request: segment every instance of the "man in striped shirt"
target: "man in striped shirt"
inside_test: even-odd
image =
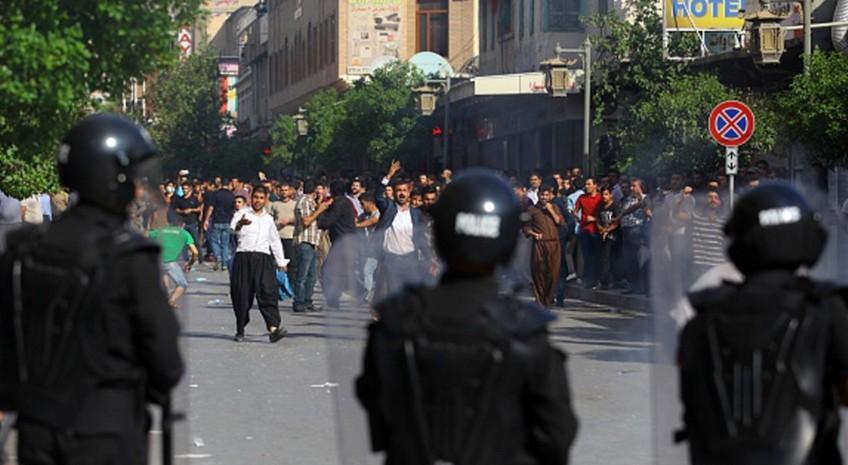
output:
[[[724,253],[725,247],[725,239],[723,229],[725,221],[725,211],[718,191],[712,190],[707,193],[706,204],[703,208],[695,209],[692,214],[691,233],[692,260],[695,273],[696,278],[711,268],[727,261]]]
[[[316,199],[316,185],[314,181],[307,179],[303,184],[303,194],[295,204],[295,217],[294,250],[297,263],[294,284],[293,312],[300,313],[315,311],[319,310],[312,302],[314,288],[317,278],[317,262],[318,258],[317,249],[321,237],[316,219],[327,210],[329,204],[324,202],[318,203]]]

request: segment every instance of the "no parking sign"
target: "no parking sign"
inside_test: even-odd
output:
[[[738,147],[747,142],[753,134],[755,129],[755,120],[754,115],[750,108],[741,101],[729,100],[721,103],[714,108],[710,114],[708,124],[711,135],[719,144],[726,147],[725,170],[730,182],[730,202],[732,207],[734,201],[734,178],[738,171]]]
[[[709,129],[712,136],[719,144],[728,147],[737,147],[747,142],[753,134],[755,129],[755,121],[754,114],[748,106],[740,101],[730,100],[721,103],[714,108],[711,113],[709,119]]]

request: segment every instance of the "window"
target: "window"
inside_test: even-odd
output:
[[[583,13],[584,0],[544,0],[546,8],[544,9],[543,20],[543,31],[550,32],[582,31],[583,27],[580,18]]]
[[[331,24],[330,29],[330,49],[331,53],[330,55],[331,59],[331,63],[336,63],[337,46],[336,45],[337,34],[336,19],[335,15],[332,15],[330,19]]]
[[[520,0],[519,9],[520,7],[519,16],[519,37],[520,39],[524,37],[525,21],[525,0]]]
[[[307,42],[306,46],[307,52],[307,75],[311,75],[313,71],[314,65],[314,58],[312,54],[314,43],[314,39],[312,26],[311,21],[307,27]]]
[[[448,57],[449,52],[448,33],[449,35],[448,12],[448,0],[418,0],[416,40],[417,44],[417,51],[430,51],[438,54],[444,57]]]
[[[598,13],[601,14],[608,14],[609,12],[609,0],[599,0],[598,9]]]
[[[535,8],[536,2],[539,0],[530,0],[530,11],[529,15],[530,29],[529,34],[532,36],[535,32]]]
[[[480,9],[481,41],[481,48],[483,51],[487,50],[487,35],[488,27],[487,29],[488,21],[488,7],[487,9],[488,2],[484,0],[480,4]]]
[[[283,60],[282,69],[283,83],[283,87],[287,87],[290,83],[290,76],[289,69],[290,71],[289,52],[289,41],[287,36],[284,40],[284,46],[282,56],[282,62]]]
[[[513,0],[505,0],[499,4],[498,27],[498,36],[501,38],[509,38],[513,33]]]

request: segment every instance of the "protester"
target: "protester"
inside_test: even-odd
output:
[[[161,208],[154,212],[152,216],[148,237],[158,243],[161,248],[160,258],[163,268],[163,283],[168,292],[168,303],[173,308],[179,308],[178,302],[188,287],[188,282],[184,273],[188,273],[199,258],[199,252],[190,233],[186,230],[181,222],[170,226],[167,221],[167,209]],[[188,262],[182,266],[179,261],[186,249],[190,250],[190,257]]]
[[[533,248],[531,258],[531,271],[536,301],[545,308],[553,305],[559,279],[561,256],[561,248],[559,234],[559,226],[563,221],[563,216],[558,207],[553,203],[554,198],[553,187],[545,185],[538,189],[538,202],[527,210],[530,216],[529,222],[524,228],[524,233],[533,240]]]
[[[419,283],[423,277],[423,269],[429,261],[429,253],[426,249],[425,220],[421,211],[410,204],[411,184],[408,180],[403,179],[394,181],[395,201],[385,198],[378,198],[377,203],[380,213],[380,218],[376,227],[375,239],[381,253],[377,275],[379,279],[377,297],[382,298],[396,292],[405,284]],[[388,185],[401,169],[401,162],[392,161],[389,171],[382,181],[382,185]]]
[[[294,297],[292,307],[292,312],[301,313],[320,310],[312,301],[312,297],[318,277],[318,254],[317,250],[320,234],[316,220],[329,206],[325,204],[319,204],[316,199],[315,184],[310,178],[303,182],[303,194],[297,201],[294,208],[295,218],[294,240],[295,254],[297,258],[297,268],[293,285],[294,289]]]
[[[600,275],[600,266],[601,242],[597,221],[601,202],[601,196],[593,178],[589,177],[585,181],[584,185],[585,193],[576,200],[575,210],[580,216],[580,230],[578,238],[584,261],[584,270],[583,285],[587,288],[594,288],[598,286]]]
[[[203,228],[207,232],[207,237],[212,253],[216,260],[212,270],[227,270],[231,257],[231,238],[230,223],[237,208],[235,197],[220,178],[215,178],[214,190],[208,195],[205,203],[206,213]]]
[[[598,229],[601,240],[601,252],[600,283],[601,289],[610,289],[614,285],[613,268],[613,264],[616,263],[616,249],[619,243],[619,232],[618,232],[620,213],[621,212],[619,203],[615,200],[612,187],[604,186],[601,191],[602,200],[598,214],[597,221]]]
[[[625,293],[644,293],[646,286],[645,273],[641,272],[642,264],[648,260],[640,259],[643,246],[647,244],[647,237],[646,230],[652,214],[652,205],[650,197],[645,192],[643,180],[634,178],[631,182],[630,194],[623,199],[621,215],[619,223],[622,236],[621,266],[623,278],[626,282],[625,287]]]
[[[276,343],[288,333],[282,326],[278,303],[279,290],[275,272],[276,269],[284,270],[287,263],[273,218],[264,209],[268,196],[267,189],[258,185],[251,197],[251,208],[238,211],[234,216],[230,226],[239,239],[233,264],[230,290],[236,321],[236,333],[233,340],[240,342],[244,340],[244,329],[249,321],[249,313],[255,297],[269,333],[269,342]]]
[[[347,187],[345,181],[339,179],[332,182],[330,186],[330,191],[332,196],[326,213],[318,217],[318,227],[328,231],[331,245],[321,272],[321,281],[327,305],[332,311],[340,308],[340,300],[345,290],[358,294],[355,271],[357,261],[359,244],[356,233],[356,222],[357,214],[354,205],[347,197]],[[365,299],[364,291],[362,295],[354,295],[360,299]]]
[[[278,194],[278,199],[270,204],[270,212],[276,224],[285,255],[291,260],[288,267],[287,272],[290,282],[294,282],[296,262],[296,257],[294,251],[295,209],[294,191],[289,182],[281,182],[277,190]]]

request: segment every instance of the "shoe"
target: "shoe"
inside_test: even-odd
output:
[[[307,306],[293,305],[292,310],[293,313],[306,313],[310,310]]]
[[[242,342],[246,339],[245,338],[244,334],[240,334],[238,333],[233,337],[233,341],[236,342]]]
[[[565,306],[565,304],[563,300],[556,300],[553,306],[555,307],[564,308]]]
[[[284,338],[287,334],[287,330],[281,327],[276,329],[269,334],[269,340],[271,343],[275,343],[279,341]]]
[[[566,278],[567,283],[568,282],[572,281],[577,280],[578,276],[574,273],[570,273]]]
[[[323,310],[321,307],[317,307],[313,304],[308,304],[306,307],[306,311],[309,312],[319,312]]]
[[[212,271],[218,271],[219,267],[219,266],[217,262],[212,265]]]

